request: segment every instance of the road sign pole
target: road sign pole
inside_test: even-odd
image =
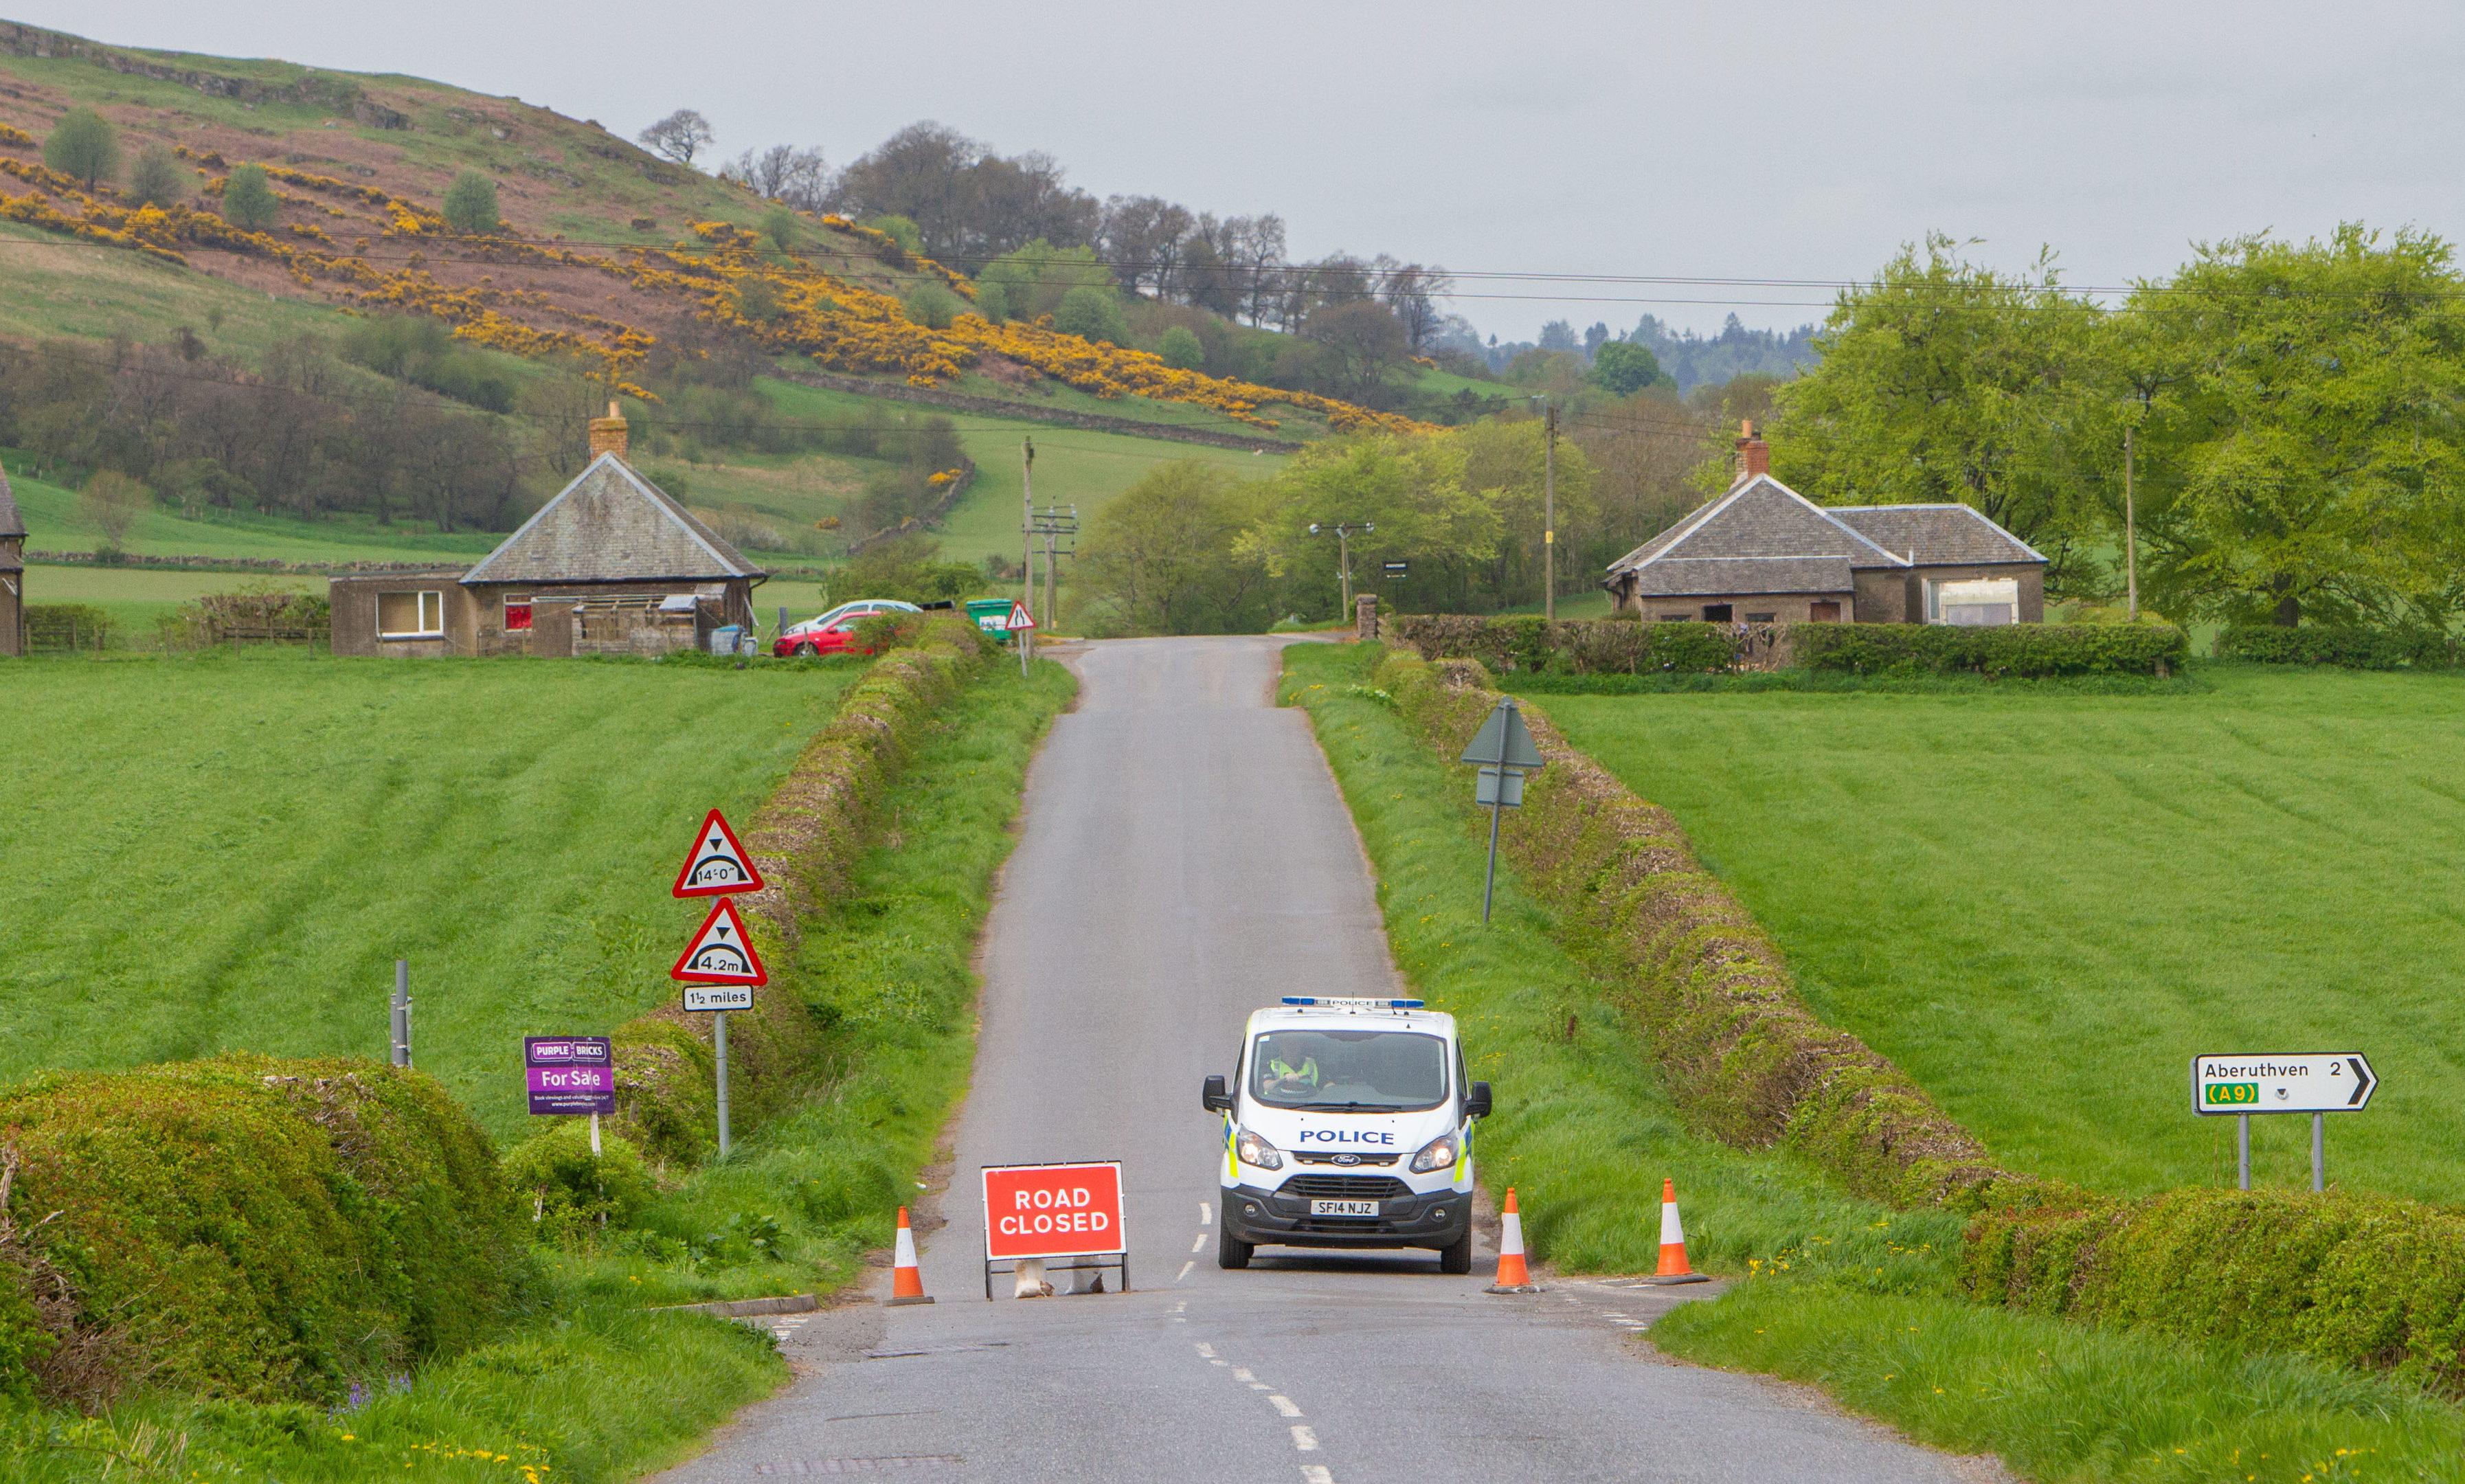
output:
[[[2251,1188],[2250,1168],[2250,1115],[2237,1115],[2238,1189],[2246,1192]]]
[[[407,960],[397,960],[395,981],[390,1005],[390,1065],[407,1069],[411,1067],[411,1005]]]
[[[2312,1119],[2312,1188],[2315,1193],[2324,1192],[2324,1114],[2314,1112]]]
[[[602,1147],[599,1117],[598,1113],[594,1112],[589,1115],[590,1148],[595,1159],[602,1155]]]
[[[1487,866],[1484,888],[1483,914],[1484,925],[1490,921],[1500,815],[1504,789],[1503,768],[1498,782],[1498,794],[1492,804],[1492,828],[1490,832]]]
[[[714,1015],[714,1040],[716,1055],[716,1101],[720,1161],[723,1162],[729,1157],[730,1143],[727,1049],[727,1012],[718,1010]]]

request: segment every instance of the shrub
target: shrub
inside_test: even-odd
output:
[[[485,1136],[433,1078],[351,1057],[295,1061],[235,1055],[121,1073],[48,1074],[0,1093],[0,1167],[10,1171],[5,1273],[21,1289],[49,1283],[73,1296],[55,1349],[39,1359],[0,1332],[40,1394],[91,1403],[133,1383],[267,1399],[338,1397],[352,1379],[464,1348],[499,1318],[524,1279],[514,1216]]]
[[[2451,668],[2458,663],[2457,644],[2446,634],[2432,631],[2408,631],[2323,626],[2234,626],[2222,631],[2213,647],[2216,656],[2276,664],[2324,664],[2363,670],[2392,670],[2411,666],[2417,668]]]
[[[1986,627],[1884,624],[1800,624],[1788,627],[1798,664],[1856,674],[1972,672],[1992,676],[2038,677],[2091,675],[2167,675],[2189,657],[2187,635],[2170,626],[2011,625]]]
[[[232,170],[226,182],[221,200],[222,216],[233,226],[252,232],[260,232],[274,225],[279,213],[279,204],[262,168],[255,166],[241,166]]]
[[[1495,671],[1535,673],[1561,662],[1577,674],[1704,673],[1729,670],[1738,662],[1739,640],[1726,626],[1698,623],[1642,624],[1631,621],[1562,621],[1553,626],[1537,615],[1484,617],[1466,615],[1410,615],[1391,619],[1388,629],[1396,640],[1425,658],[1477,658]]]
[[[48,167],[80,181],[89,191],[117,178],[122,158],[115,130],[92,108],[74,108],[62,115],[44,143],[43,161]]]
[[[167,147],[154,143],[142,150],[135,163],[122,195],[133,205],[147,205],[166,209],[180,203],[187,193],[191,181]]]
[[[442,201],[442,213],[450,229],[456,233],[467,236],[493,235],[500,230],[500,218],[497,187],[492,179],[478,171],[466,169],[458,174],[449,188]]]
[[[1197,336],[1186,326],[1174,325],[1166,330],[1158,344],[1158,353],[1166,365],[1175,369],[1199,370],[1205,363],[1205,349]]]
[[[107,609],[89,604],[29,604],[23,610],[28,648],[37,650],[99,650],[109,647],[114,627]]]
[[[992,323],[998,325],[1006,322],[1012,313],[1009,292],[1003,283],[991,279],[978,282],[974,311]]]
[[[602,1136],[602,1153],[592,1154],[587,1120],[566,1119],[510,1150],[501,1162],[505,1183],[519,1202],[527,1202],[536,1239],[565,1245],[592,1237],[611,1228],[624,1229],[657,1193],[636,1148],[628,1141],[612,1134]]]
[[[1117,295],[1108,289],[1080,284],[1069,290],[1062,298],[1054,315],[1055,329],[1093,342],[1122,345],[1128,341],[1126,321]]]
[[[940,283],[920,283],[909,291],[902,301],[902,309],[911,322],[932,329],[947,329],[959,315],[970,309],[968,302]]]
[[[898,252],[912,255],[921,255],[924,250],[921,229],[912,218],[896,213],[868,218],[861,225],[889,237]],[[904,260],[894,255],[894,266],[902,266]]]

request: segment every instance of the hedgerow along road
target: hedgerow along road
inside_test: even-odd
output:
[[[1638,1335],[1674,1291],[1566,1282],[1537,1296],[1486,1296],[1495,1252],[1481,1247],[1471,1277],[1441,1276],[1434,1252],[1316,1253],[1263,1247],[1247,1271],[1221,1271],[1214,1252],[1220,1123],[1197,1099],[1204,1075],[1230,1073],[1247,1014],[1287,993],[1384,997],[1404,991],[1388,959],[1368,866],[1304,714],[1272,704],[1281,639],[1233,637],[1104,642],[1067,655],[1083,680],[1078,708],[1058,720],[1029,778],[1022,835],[988,924],[981,1037],[939,1229],[921,1234],[928,1307],[856,1305],[773,1323],[798,1374],[790,1388],[721,1431],[708,1453],[662,1476],[676,1483],[923,1470],[1004,1481],[1194,1478],[1345,1484],[1615,1479],[1973,1481],[1978,1465],[1922,1450],[1767,1382],[1660,1362]],[[1132,1292],[1014,1299],[1006,1275],[984,1300],[980,1166],[1078,1160],[1122,1161]]]

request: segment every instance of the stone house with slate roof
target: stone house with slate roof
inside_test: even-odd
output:
[[[1617,612],[1637,614],[1649,621],[1942,623],[1974,625],[2044,622],[2043,556],[1978,511],[1962,503],[1821,507],[1768,476],[1768,448],[1748,424],[1738,441],[1739,474],[1728,490],[1610,565],[1603,583]]]
[[[4,471],[0,469],[0,656],[20,656],[26,652],[23,547],[28,534]]]
[[[467,570],[442,568],[428,573],[340,576],[330,579],[333,653],[339,655],[647,654],[703,646],[722,626],[753,627],[751,589],[768,576],[626,462],[626,425],[611,403],[609,416],[590,422],[592,462],[576,478],[488,556]]]

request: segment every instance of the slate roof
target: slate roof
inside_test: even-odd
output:
[[[1638,596],[1654,597],[1760,593],[1851,592],[1855,569],[2045,562],[2044,558],[1975,510],[1961,504],[1822,508],[1765,474],[1739,482],[1609,567],[1611,584],[1631,573]]]
[[[459,580],[464,584],[719,580],[767,575],[613,454],[603,454],[518,530]]]
[[[2046,558],[1979,511],[1961,503],[1829,507],[1829,514],[1887,550],[1913,555],[1915,565],[1984,565],[2046,562]]]

